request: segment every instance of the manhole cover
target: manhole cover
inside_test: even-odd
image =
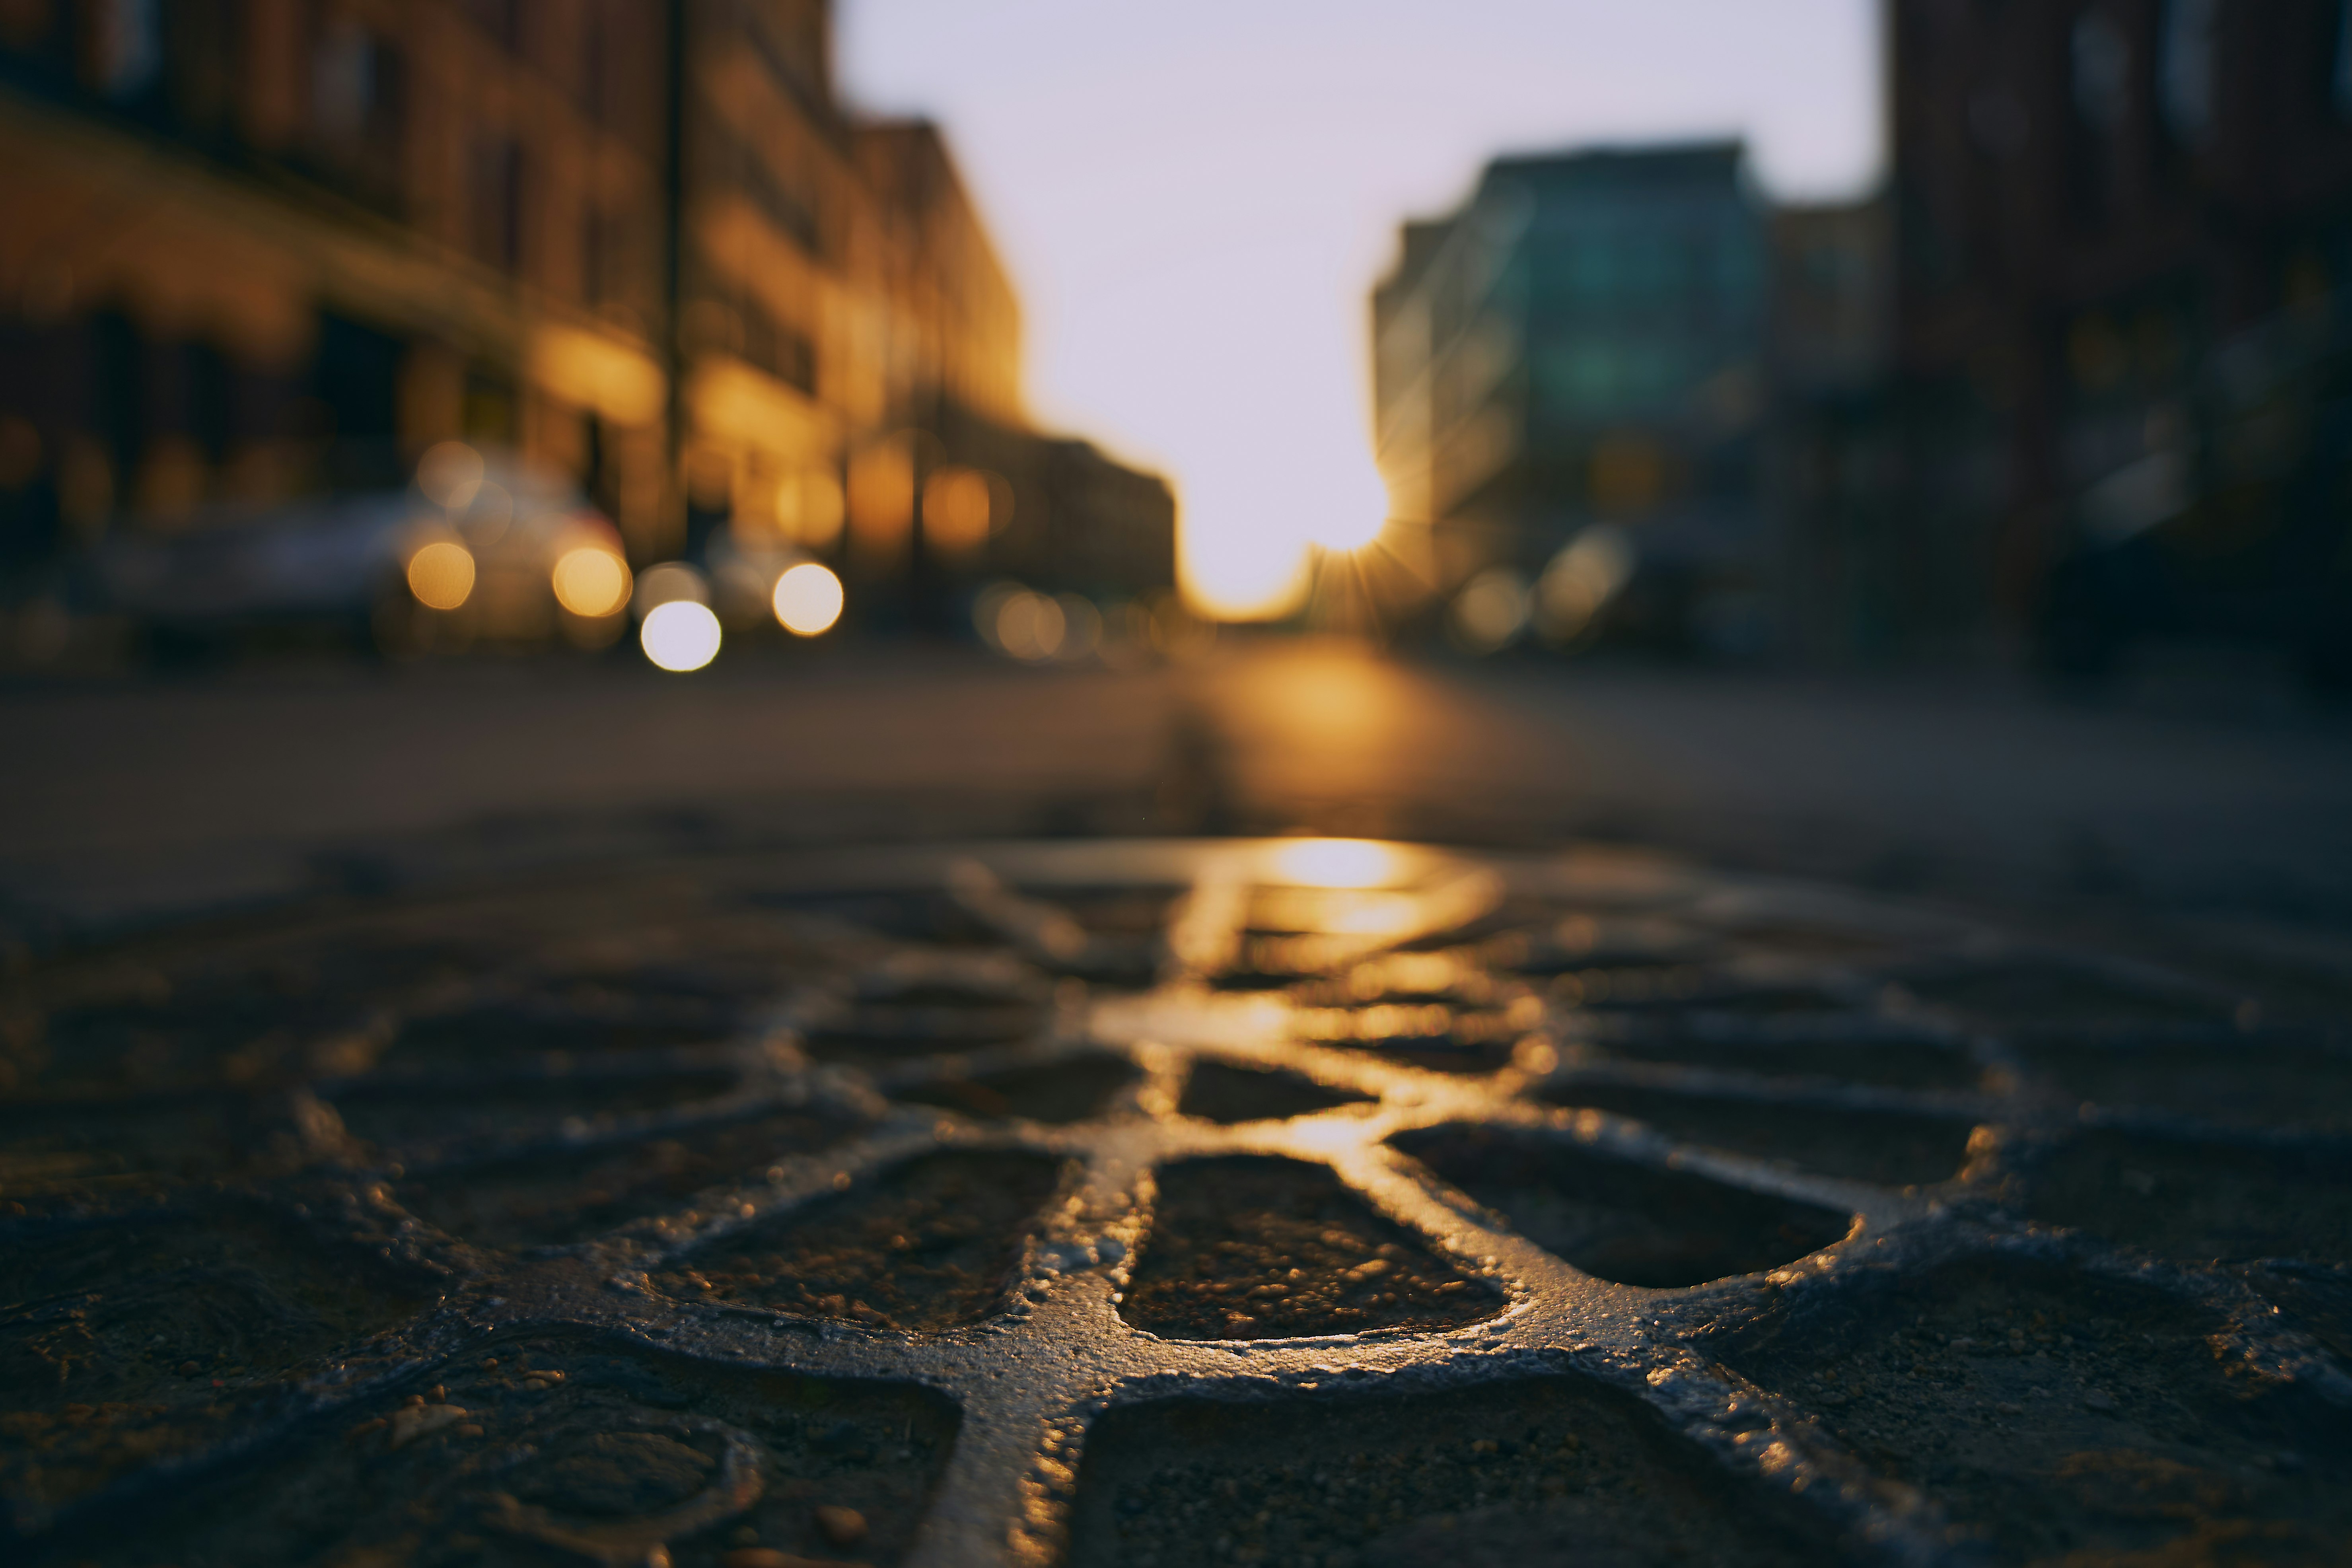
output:
[[[1706,876],[1633,856],[1477,857],[1386,844],[1297,841],[1039,845],[723,860],[194,927],[55,959],[12,980],[0,1017],[0,1489],[17,1561],[140,1564],[1270,1563],[2341,1560],[2352,1506],[2352,1073],[2340,994],[2269,994],[2263,975],[2159,971],[1834,890]]]

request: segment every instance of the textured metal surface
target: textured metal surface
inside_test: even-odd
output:
[[[2340,994],[2231,959],[2169,969],[2022,943],[1961,920],[1819,888],[1716,878],[1632,856],[1471,857],[1398,846],[1307,841],[1003,846],[677,865],[171,931],[23,971],[8,982],[0,1128],[0,1481],[16,1555],[54,1563],[961,1563],[1915,1561],[2337,1562],[2352,1536],[2352,1083]]]

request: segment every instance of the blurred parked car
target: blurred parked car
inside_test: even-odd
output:
[[[292,637],[331,639],[353,647],[393,654],[565,643],[590,648],[610,645],[625,631],[632,582],[617,531],[569,481],[510,457],[446,442],[425,454],[414,484],[404,490],[318,498],[266,509],[212,508],[177,522],[169,532],[127,526],[112,530],[88,562],[92,607],[129,619],[152,654],[167,658]]]

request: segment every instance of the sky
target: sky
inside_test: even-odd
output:
[[[1180,566],[1195,602],[1232,616],[1276,610],[1297,580],[1310,542],[1363,540],[1385,516],[1369,433],[1369,291],[1393,258],[1400,222],[1450,210],[1495,153],[1702,135],[1745,134],[1765,191],[1785,200],[1859,195],[1881,167],[1875,0],[838,0],[840,79],[850,101],[871,113],[927,115],[941,123],[1024,303],[1028,402],[1034,417],[1167,475],[1180,496]]]

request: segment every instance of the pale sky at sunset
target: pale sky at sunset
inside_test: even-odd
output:
[[[877,112],[929,114],[943,123],[1024,301],[1033,414],[1166,473],[1178,485],[1192,584],[1231,603],[1276,590],[1311,538],[1383,510],[1370,462],[1365,374],[1367,291],[1391,258],[1399,220],[1451,207],[1493,153],[1695,134],[1745,132],[1769,192],[1801,198],[1855,194],[1874,178],[1879,157],[1876,0],[839,0],[842,82],[854,102]]]

